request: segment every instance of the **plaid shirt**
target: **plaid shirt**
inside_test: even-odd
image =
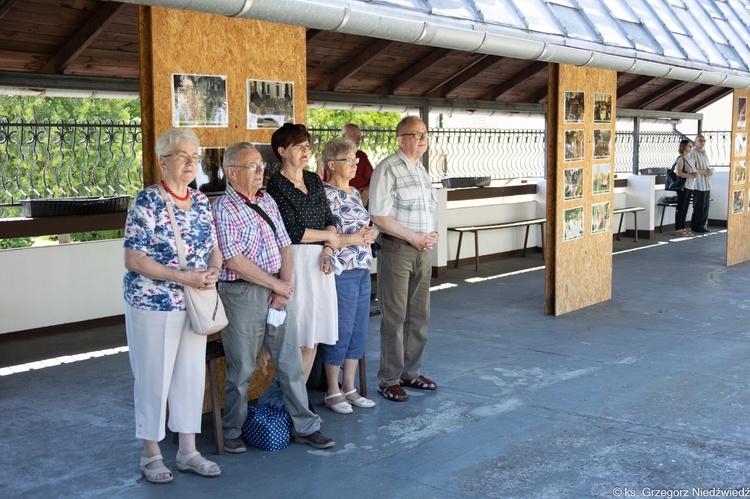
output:
[[[415,232],[424,233],[431,233],[435,230],[437,207],[437,191],[432,186],[429,176],[420,162],[416,166],[400,150],[386,158],[375,168],[371,180],[369,210],[371,215],[380,216],[391,216],[405,227]]]
[[[227,186],[225,195],[216,200],[212,208],[215,220],[218,244],[225,261],[239,254],[243,255],[255,263],[264,271],[270,274],[278,274],[282,263],[280,249],[292,243],[286,231],[277,206],[272,197],[259,191],[256,198],[256,204],[267,213],[276,226],[276,233],[260,215],[248,206],[242,196],[230,186]],[[227,281],[238,280],[238,276],[223,263],[219,278]]]

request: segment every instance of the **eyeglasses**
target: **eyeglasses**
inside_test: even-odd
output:
[[[180,153],[176,153],[164,155],[161,157],[176,157],[177,161],[181,163],[186,164],[190,162],[194,163],[198,163],[202,161],[203,157],[197,154],[191,155],[182,152]]]
[[[247,169],[251,172],[257,171],[259,169],[264,169],[264,171],[267,167],[267,163],[263,161],[259,162],[261,163],[252,163],[249,165],[227,165],[227,167],[229,167]]]
[[[358,157],[353,157],[355,158],[346,158],[332,159],[331,161],[337,162],[338,161],[342,161],[346,162],[347,165],[356,165],[360,162]]]
[[[423,139],[423,137],[426,141],[428,139],[428,135],[425,131],[424,133],[420,132],[417,132],[413,133],[403,134],[399,135],[399,137],[406,136],[412,136],[415,140],[419,141]]]

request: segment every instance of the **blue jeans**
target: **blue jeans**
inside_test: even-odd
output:
[[[335,345],[319,344],[322,351],[324,364],[339,366],[343,365],[345,359],[359,359],[363,356],[368,333],[371,289],[370,271],[366,269],[350,269],[335,277],[338,300],[338,340]]]

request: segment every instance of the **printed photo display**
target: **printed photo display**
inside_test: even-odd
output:
[[[564,210],[564,241],[568,241],[582,237],[584,234],[584,219],[583,206]]]
[[[285,123],[294,121],[294,83],[290,82],[247,79],[247,86],[247,129],[277,129]]]
[[[200,167],[197,172],[195,180],[196,188],[202,192],[208,194],[220,194],[224,192],[226,188],[226,182],[222,165],[224,153],[227,148],[221,147],[206,147],[201,149],[201,156]]]
[[[746,156],[747,148],[747,134],[743,133],[736,133],[735,136],[735,156]]]
[[[177,127],[228,127],[228,109],[226,76],[218,75],[178,74],[172,74],[172,126]]]
[[[576,92],[566,91],[564,94],[564,104],[565,108],[564,115],[564,123],[583,123],[585,114],[585,96],[584,92]]]
[[[610,231],[610,204],[608,200],[607,202],[594,203],[591,207],[591,233],[593,234]]]
[[[744,190],[736,190],[731,194],[733,194],[732,199],[732,214],[744,212],[745,207],[745,197],[744,199],[745,194]]]
[[[571,168],[564,170],[564,200],[578,199],[583,197],[583,176],[584,178],[583,168]]]
[[[565,131],[565,145],[564,162],[582,161],[584,157],[584,142],[585,134],[584,130],[571,130],[569,131]]]
[[[733,184],[741,184],[745,183],[746,179],[746,161],[736,161],[734,165]]]
[[[739,97],[738,99],[737,130],[746,130],[747,103],[747,99],[744,97]]]
[[[594,93],[594,123],[612,123],[612,94],[606,93]]]
[[[593,164],[592,181],[592,194],[602,194],[610,192],[611,174],[611,165],[607,162],[602,164]]]
[[[594,159],[609,159],[611,156],[612,130],[608,129],[594,129],[594,151],[593,153]]]

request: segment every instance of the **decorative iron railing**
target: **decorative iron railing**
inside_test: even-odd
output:
[[[16,204],[23,199],[120,195],[136,193],[142,186],[142,155],[141,130],[139,121],[121,122],[24,122],[0,117],[0,205]],[[428,162],[431,176],[435,183],[446,177],[464,177],[487,176],[493,179],[544,178],[546,159],[545,132],[541,130],[449,129],[429,130],[430,136]],[[667,168],[676,156],[679,142],[683,136],[677,132],[641,132],[639,147],[639,168]],[[373,166],[397,149],[394,128],[370,128],[364,127],[361,148],[369,155]],[[714,166],[728,166],[730,157],[731,131],[706,131],[708,153]],[[615,172],[633,172],[633,133],[625,131],[615,133]],[[340,128],[310,127],[313,149],[318,152],[327,141],[340,134]]]
[[[544,130],[450,129],[429,130],[430,137],[428,157],[430,173],[433,181],[438,182],[445,177],[461,177],[488,176],[495,180],[504,179],[545,177],[546,149],[545,134]],[[676,158],[680,140],[685,136],[678,132],[641,132],[639,146],[639,169],[668,168]],[[390,128],[364,128],[361,149],[365,151],[374,165],[397,149],[395,130]],[[731,131],[706,131],[708,155],[714,166],[728,166],[731,140]],[[615,133],[615,173],[633,173],[633,133],[626,131],[620,131]],[[340,134],[340,128],[310,127],[314,150],[320,150],[326,141]]]
[[[108,196],[136,193],[142,186],[141,128],[139,121],[121,122],[47,122],[24,122],[20,120],[12,121],[2,118],[0,122],[0,205],[16,204],[23,199],[33,199],[67,197]]]

